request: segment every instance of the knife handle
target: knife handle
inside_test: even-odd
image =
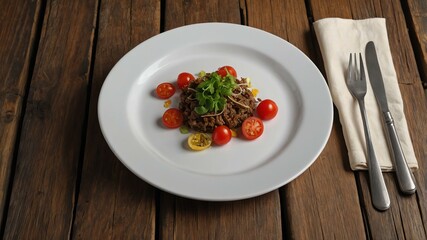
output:
[[[384,113],[384,117],[389,137],[389,142],[393,156],[397,179],[399,185],[402,192],[407,194],[411,194],[415,193],[416,189],[415,180],[413,175],[407,164],[404,154],[402,150],[398,136],[395,127],[393,117],[389,111]]]

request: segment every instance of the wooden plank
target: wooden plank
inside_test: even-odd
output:
[[[0,11],[0,76],[3,76],[0,80],[0,226],[3,226],[3,219],[10,183],[9,179],[11,172],[17,136],[19,125],[22,115],[23,98],[26,93],[26,87],[31,76],[30,65],[32,59],[34,55],[36,42],[37,42],[36,35],[40,21],[40,15],[41,1],[35,1],[34,2],[24,1],[14,2],[10,1],[1,1],[2,11]]]
[[[192,200],[173,196],[163,192],[160,205],[165,209],[161,208],[160,212],[161,220],[160,239],[281,239],[281,234],[279,200],[279,196],[275,190],[273,192],[257,197],[245,200],[226,202],[208,202]]]
[[[425,101],[419,101],[425,96],[422,88],[420,82],[416,82],[412,85],[400,85],[400,87],[404,101],[405,114],[407,119],[411,137],[413,141],[415,154],[418,160],[419,168],[414,174],[417,182],[417,197],[403,198],[402,199],[406,204],[399,204],[403,215],[402,220],[404,225],[405,235],[408,235],[407,239],[417,239],[417,237],[427,239],[427,162],[424,160],[427,159],[427,145],[425,144],[427,141],[427,105]],[[421,217],[417,214],[412,214],[417,206],[421,213]],[[424,230],[420,225],[420,220],[423,224]],[[411,235],[406,234],[407,232]],[[417,205],[414,202],[415,200]]]
[[[406,3],[407,10],[406,14],[408,19],[410,32],[413,36],[412,41],[415,53],[419,66],[421,78],[424,84],[424,88],[427,88],[427,2],[423,0],[409,0],[401,2]]]
[[[321,237],[327,239],[336,238],[341,239],[349,238],[360,239],[365,237],[363,219],[360,211],[356,183],[347,163],[346,153],[343,149],[342,133],[336,119],[328,144],[313,166],[306,172],[281,190],[282,198],[282,206],[284,210],[286,222],[286,236],[297,239],[317,239]],[[309,34],[310,27],[306,13],[306,7],[303,1],[273,1],[269,2],[255,1],[246,1],[249,25],[269,31],[289,41],[316,61],[314,47],[312,43],[315,39]],[[332,205],[330,195],[337,197]],[[352,219],[345,217],[347,213],[353,215]],[[344,169],[347,171],[337,171],[333,169]],[[258,13],[258,18],[252,17]],[[259,14],[259,9],[264,9]]]
[[[277,190],[270,193],[259,197],[246,200],[229,202],[212,202],[191,200],[178,197],[165,193],[160,194],[159,225],[159,239],[279,239],[282,237],[281,226],[280,199]],[[198,1],[194,1],[166,1],[165,10],[165,30],[181,26],[184,24],[213,21],[219,21],[237,23],[241,23],[239,1]]]
[[[406,26],[400,1],[375,1],[367,0],[356,2],[330,1],[328,6],[340,6],[339,14],[334,8],[326,7],[323,1],[311,0],[311,8],[313,12],[314,20],[329,17],[338,17],[359,19],[373,17],[386,17],[389,41],[404,103],[405,111],[416,154],[421,168],[415,174],[418,185],[417,195],[407,196],[402,195],[396,187],[396,181],[393,173],[384,174],[392,202],[391,209],[385,212],[379,212],[373,209],[370,199],[367,174],[363,172],[356,174],[360,186],[361,206],[366,218],[369,237],[391,239],[426,239],[426,188],[425,184],[427,176],[425,164],[422,159],[426,159],[426,130],[427,114],[425,102],[418,99],[423,99],[422,88]]]
[[[73,216],[74,198],[78,162],[81,149],[82,129],[85,117],[87,85],[90,65],[88,61],[91,55],[96,7],[96,2],[83,0],[82,1],[48,1],[43,22],[43,27],[24,117],[13,186],[5,230],[4,239],[26,239],[39,238],[62,239],[68,238]]]
[[[155,239],[156,208],[155,189],[131,173],[113,154],[106,143],[100,130],[97,113],[98,96],[102,85],[107,75],[116,62],[126,53],[142,41],[160,32],[160,1],[156,0],[146,1],[130,1],[110,0],[101,2],[99,14],[99,29],[91,91],[88,126],[82,174],[74,224],[72,234],[73,238],[82,239]]]
[[[240,15],[239,0],[234,0],[230,1],[224,0],[210,0],[206,1],[198,0],[189,0],[191,1],[183,0],[181,1],[165,0],[165,14],[164,29],[167,30],[186,25],[204,22],[223,22],[240,23]]]

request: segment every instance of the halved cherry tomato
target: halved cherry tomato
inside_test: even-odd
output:
[[[156,89],[156,93],[159,98],[164,99],[170,98],[175,92],[176,90],[174,85],[173,87],[173,84],[165,82],[158,85]]]
[[[192,150],[199,151],[206,149],[211,146],[212,140],[209,135],[208,135],[204,133],[194,133],[189,136],[187,141],[188,145]]]
[[[228,73],[235,77],[237,77],[237,73],[235,69],[233,67],[229,66],[222,66],[224,67],[220,67],[217,71],[217,72],[221,77],[225,77],[227,74],[227,70],[228,72]]]
[[[191,82],[191,81],[195,80],[195,78],[191,73],[185,72],[183,72],[179,74],[177,78],[177,84],[180,89],[183,89],[188,86]]]
[[[231,140],[232,134],[231,130],[226,126],[224,125],[222,125],[215,128],[212,134],[212,139],[215,144],[220,145],[224,145],[228,143]]]
[[[245,138],[249,140],[253,140],[257,138],[262,135],[264,128],[264,126],[262,120],[256,117],[248,117],[243,123],[241,128],[242,130],[242,132]]]
[[[264,120],[268,120],[272,119],[277,115],[278,109],[278,108],[276,104],[273,100],[267,99],[265,99],[259,103],[256,110],[259,117]]]
[[[163,113],[162,121],[164,125],[168,128],[177,128],[181,126],[183,122],[183,116],[181,112],[177,109],[175,108],[171,108],[167,110],[166,110],[164,114]]]

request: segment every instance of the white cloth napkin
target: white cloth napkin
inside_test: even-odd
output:
[[[330,89],[334,103],[338,110],[348,151],[351,168],[355,170],[367,170],[366,155],[366,145],[360,111],[356,101],[349,92],[345,82],[347,73],[349,54],[355,52],[361,52],[365,65],[365,75],[369,80],[365,58],[365,46],[370,41],[374,41],[384,82],[389,108],[392,114],[403,151],[410,169],[417,169],[418,165],[414,152],[403,109],[403,103],[391,54],[388,39],[385,18],[376,18],[361,20],[355,20],[335,18],[327,18],[315,22],[314,27],[321,50]],[[365,101],[369,127],[376,156],[383,171],[393,171],[394,169],[390,153],[387,144],[387,132],[383,126],[382,114],[379,109],[371,86],[368,79]]]

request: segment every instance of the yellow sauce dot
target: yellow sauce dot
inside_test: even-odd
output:
[[[170,99],[166,100],[164,103],[164,107],[166,108],[170,107],[170,106],[172,102]]]
[[[253,89],[252,90],[252,94],[255,98],[258,94],[259,92],[259,90],[255,88]]]

